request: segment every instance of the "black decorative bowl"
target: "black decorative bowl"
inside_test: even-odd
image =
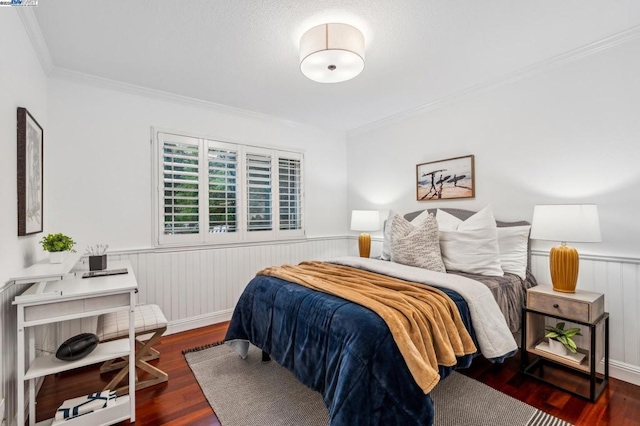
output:
[[[99,342],[97,335],[90,333],[84,333],[74,336],[63,342],[57,350],[55,356],[59,359],[65,361],[74,361],[83,358],[91,353],[97,346]]]

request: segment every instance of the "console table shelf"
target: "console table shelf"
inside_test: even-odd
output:
[[[110,424],[120,422],[129,419],[130,417],[129,413],[130,399],[129,395],[118,397],[113,406],[109,407],[87,414],[81,416],[74,419],[67,420],[64,422],[64,426],[92,426]],[[49,419],[36,423],[36,426],[49,426],[53,423],[53,419]]]
[[[62,361],[58,359],[53,355],[38,357],[32,362],[24,377],[27,380],[78,368],[105,361],[130,355],[129,339],[120,339],[113,341],[99,344],[93,352],[81,359],[74,361]]]

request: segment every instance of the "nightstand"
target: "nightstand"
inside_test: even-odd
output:
[[[523,373],[590,401],[595,402],[609,382],[609,314],[604,311],[604,294],[578,290],[574,293],[564,293],[553,291],[552,287],[543,285],[528,289],[526,306],[523,310],[521,367]],[[579,326],[588,342],[588,348],[578,348],[578,355],[561,356],[550,352],[544,334],[545,325],[554,325],[558,322],[568,322],[566,328]],[[583,380],[588,379],[588,394],[577,392],[580,385],[579,381],[567,379],[566,374],[560,376],[549,370],[562,369]],[[599,364],[604,357],[603,369]],[[529,362],[532,353],[534,360]]]

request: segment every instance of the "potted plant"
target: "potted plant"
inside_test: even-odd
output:
[[[74,248],[75,242],[72,238],[61,233],[57,233],[55,234],[49,234],[43,238],[40,242],[44,250],[50,253],[50,263],[63,263],[67,256],[71,252],[75,252]]]
[[[576,335],[581,335],[579,328],[572,328],[565,330],[565,322],[556,323],[556,326],[545,326],[545,337],[549,338],[549,347],[552,352],[562,355],[568,355],[569,352],[573,354],[577,353],[577,347],[572,337]]]

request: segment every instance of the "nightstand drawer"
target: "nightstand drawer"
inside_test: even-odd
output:
[[[545,295],[533,293],[529,295],[529,299],[527,302],[527,306],[532,309],[542,312],[566,317],[581,321],[588,322],[589,320],[589,304],[581,302],[573,301]]]
[[[528,290],[527,299],[527,308],[541,312],[561,316],[570,319],[586,322],[593,322],[604,313],[604,299],[602,295],[586,292],[579,292],[572,294],[549,291],[543,288],[535,288]],[[593,299],[586,297],[581,297],[585,294],[589,296],[592,294],[596,295]]]

